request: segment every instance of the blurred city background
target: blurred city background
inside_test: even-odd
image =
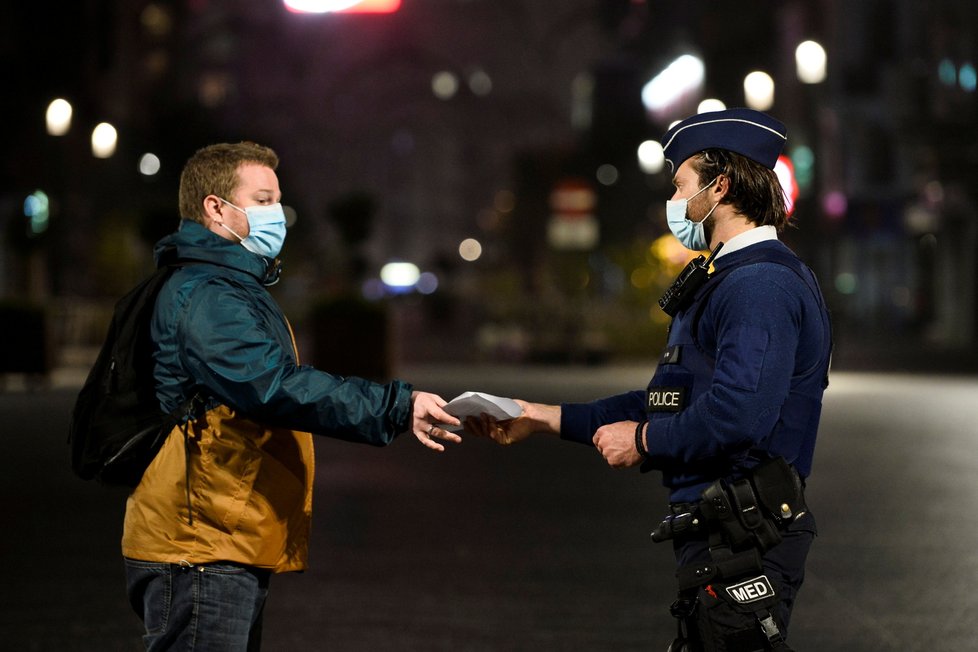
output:
[[[351,11],[314,13],[322,0],[191,0],[10,0],[0,4],[0,57],[8,79],[0,108],[7,135],[0,150],[0,385],[0,456],[10,532],[0,544],[6,574],[0,604],[5,650],[139,650],[141,625],[126,602],[118,550],[125,495],[72,476],[65,443],[69,410],[105,333],[114,302],[152,269],[152,244],[177,226],[178,173],[194,150],[217,141],[253,140],[274,147],[290,223],[282,281],[271,289],[295,325],[304,359],[329,371],[378,378],[397,375],[446,397],[471,389],[549,402],[586,400],[642,386],[651,375],[668,325],[655,301],[689,257],[665,227],[664,205],[672,190],[657,140],[673,121],[710,107],[754,106],[786,122],[790,136],[780,168],[798,225],[782,236],[816,271],[834,316],[836,353],[809,498],[820,528],[791,630],[795,649],[861,652],[974,649],[974,566],[978,516],[965,507],[978,495],[978,453],[975,446],[978,308],[978,189],[978,5],[972,0],[684,0],[336,0]],[[672,551],[647,543],[667,498],[656,476],[610,471],[595,451],[543,439],[504,449],[472,438],[439,457],[405,436],[385,450],[318,438],[313,567],[277,579],[264,636],[271,650],[662,650],[676,631],[666,608],[674,596]],[[954,372],[919,376],[877,371]]]
[[[279,174],[290,219],[283,281],[272,290],[296,326],[306,359],[334,372],[382,377],[403,364],[426,362],[600,363],[655,359],[667,324],[655,301],[688,257],[666,230],[663,206],[672,189],[657,140],[672,121],[711,107],[753,106],[786,122],[790,138],[780,167],[798,225],[783,237],[818,273],[837,327],[836,368],[977,371],[976,232],[978,8],[971,0],[864,0],[746,0],[735,2],[624,0],[372,0],[345,12],[315,13],[326,2],[269,0],[40,0],[3,3],[0,47],[9,85],[0,104],[7,135],[0,153],[0,315],[5,325],[1,371],[42,379],[55,368],[87,367],[104,334],[113,302],[152,269],[152,243],[176,227],[178,174],[197,148],[218,141],[253,140],[273,147],[282,159]]]

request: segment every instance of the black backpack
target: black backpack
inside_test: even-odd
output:
[[[69,428],[72,470],[84,480],[96,479],[104,484],[135,487],[174,426],[193,417],[203,402],[198,393],[168,414],[161,409],[155,392],[150,325],[158,293],[175,268],[182,263],[163,266],[120,299],[116,304],[107,335],[99,354],[75,402]]]

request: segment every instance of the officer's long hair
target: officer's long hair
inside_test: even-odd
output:
[[[746,217],[757,225],[774,225],[779,232],[791,223],[786,207],[786,196],[779,180],[774,171],[744,156],[727,150],[715,149],[708,149],[694,156],[691,162],[692,167],[698,174],[701,186],[709,182],[722,174],[729,179],[729,190],[722,203],[731,204],[738,213]]]

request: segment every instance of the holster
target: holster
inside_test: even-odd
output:
[[[808,508],[805,499],[802,481],[797,471],[780,456],[766,460],[753,469],[750,478],[760,503],[780,527],[785,526],[807,512]]]

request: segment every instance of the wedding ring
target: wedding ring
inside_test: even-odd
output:
[[[430,438],[431,438],[433,430],[435,429],[435,425],[431,424],[428,429],[426,435]]]

